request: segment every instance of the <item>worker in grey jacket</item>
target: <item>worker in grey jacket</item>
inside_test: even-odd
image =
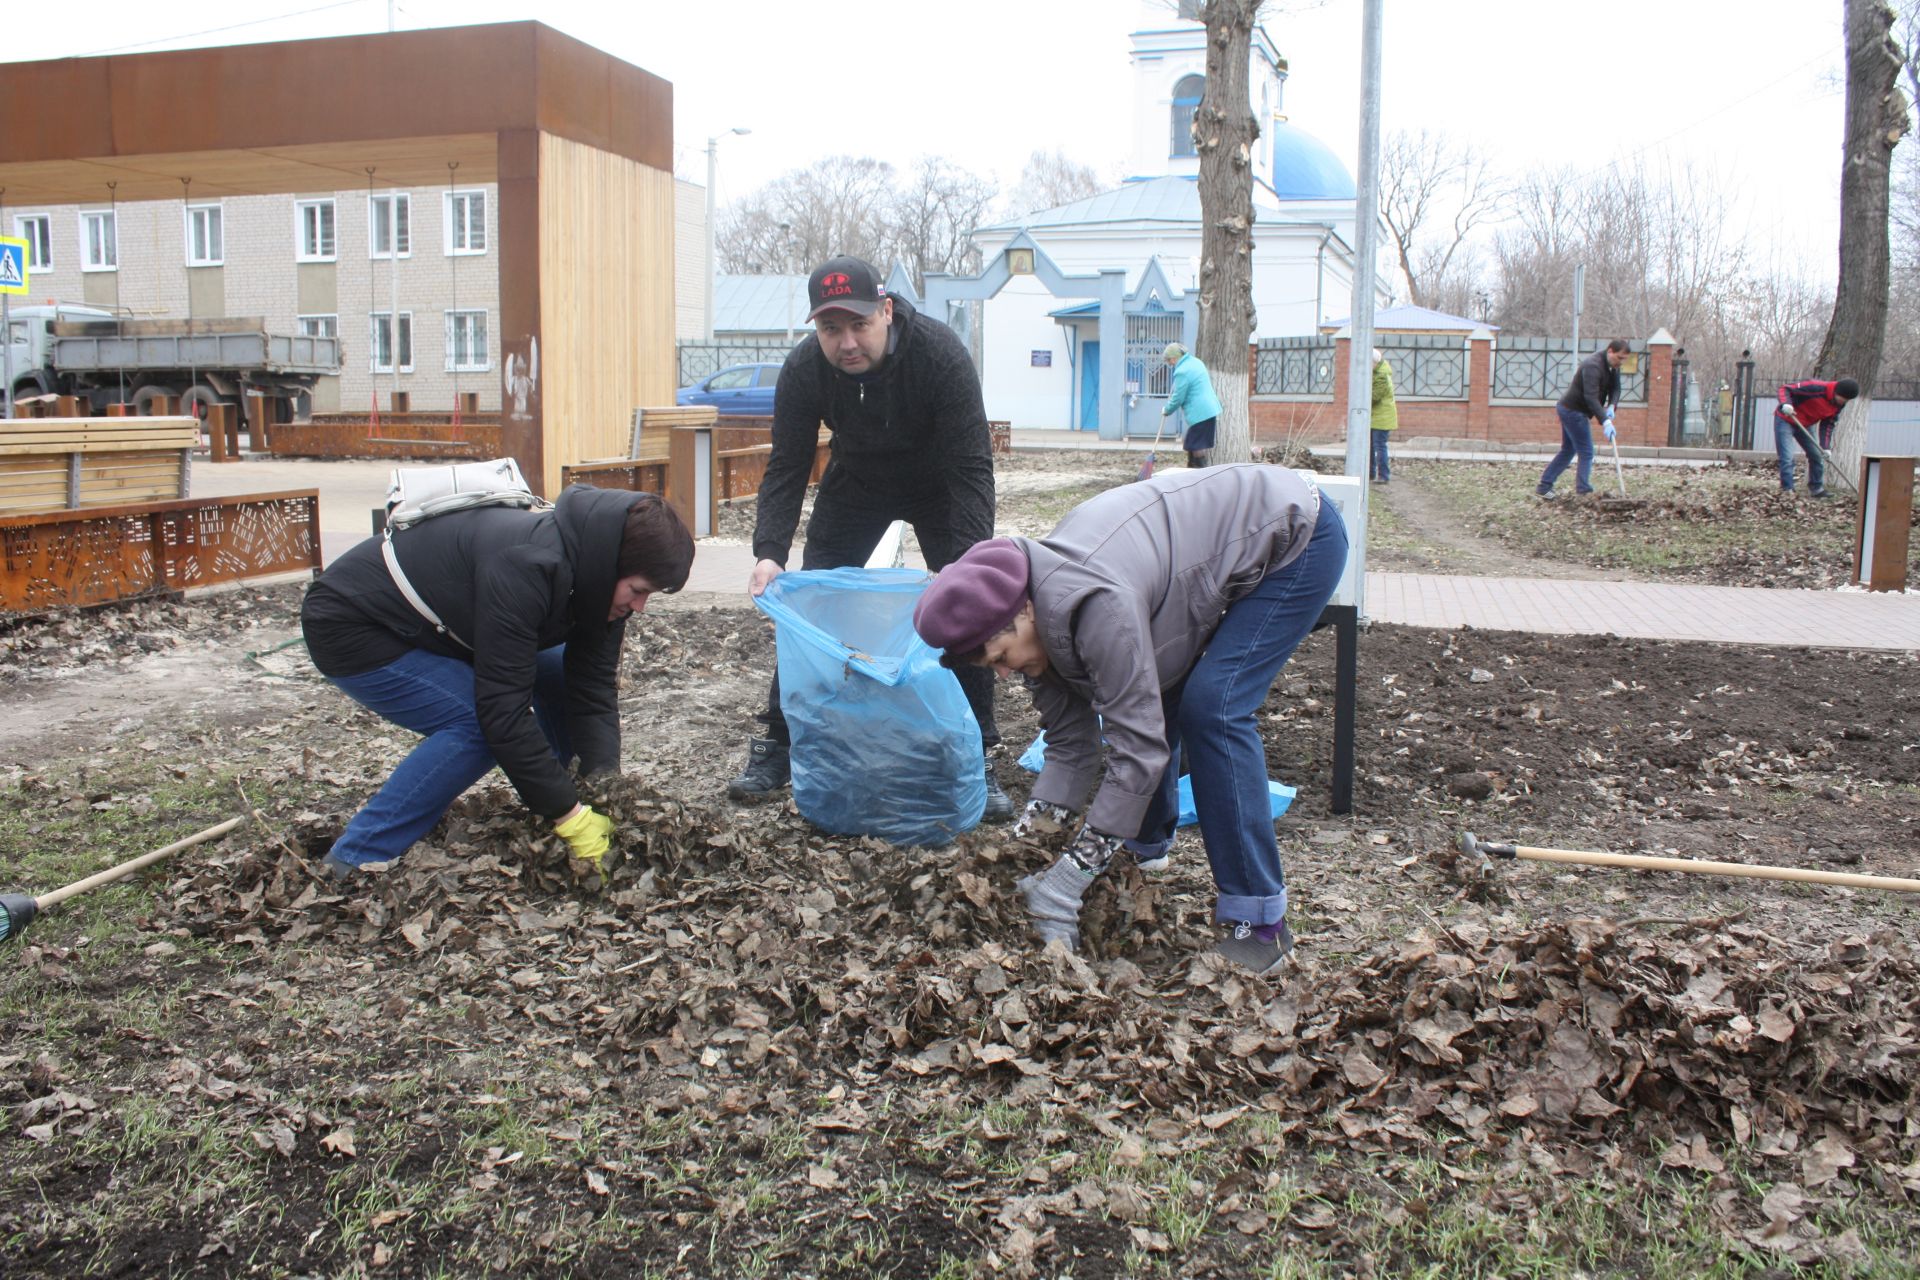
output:
[[[1285,467],[1239,464],[1162,474],[1108,491],[1076,507],[1046,539],[1001,538],[979,543],[940,573],[915,608],[915,630],[953,666],[974,665],[1027,676],[1047,738],[1046,760],[1016,834],[1026,834],[1040,815],[1070,823],[1093,794],[1082,827],[1054,866],[1019,883],[1040,938],[1075,947],[1083,893],[1124,846],[1145,864],[1165,857],[1176,823],[1181,746],[1189,759],[1195,806],[1217,889],[1215,920],[1228,927],[1219,950],[1260,973],[1279,967],[1291,949],[1286,889],[1271,817],[1265,754],[1254,718],[1279,670],[1318,620],[1344,569],[1349,549],[1343,523],[1307,477]]]

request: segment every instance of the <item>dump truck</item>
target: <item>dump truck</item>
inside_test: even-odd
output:
[[[123,400],[144,415],[158,397],[179,397],[182,409],[204,420],[211,404],[228,403],[243,407],[246,394],[256,392],[295,400],[295,417],[306,418],[311,406],[311,391],[318,378],[341,373],[339,338],[273,333],[261,317],[178,320],[130,319],[101,307],[56,303],[11,307],[8,338],[14,400],[50,394],[82,397],[90,414],[99,415]]]

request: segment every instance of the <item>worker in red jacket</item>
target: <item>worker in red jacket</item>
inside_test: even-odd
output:
[[[1798,443],[1808,462],[1808,493],[1815,498],[1826,498],[1824,454],[1831,445],[1834,428],[1842,408],[1860,393],[1856,380],[1843,378],[1835,381],[1809,380],[1784,385],[1779,388],[1774,423],[1774,434],[1781,489],[1789,494],[1795,489],[1795,469],[1789,446],[1791,441]],[[1820,433],[1817,448],[1809,430],[1816,427]]]

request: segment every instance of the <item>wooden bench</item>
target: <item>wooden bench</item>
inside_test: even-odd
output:
[[[191,452],[198,444],[199,426],[193,417],[115,417],[95,418],[47,418],[0,421],[0,512],[31,512],[114,506],[188,496]]]

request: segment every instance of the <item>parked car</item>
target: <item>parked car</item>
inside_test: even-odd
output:
[[[770,416],[773,412],[775,387],[782,364],[776,362],[731,365],[701,381],[678,391],[675,403],[682,405],[714,405],[721,416],[752,415]]]

